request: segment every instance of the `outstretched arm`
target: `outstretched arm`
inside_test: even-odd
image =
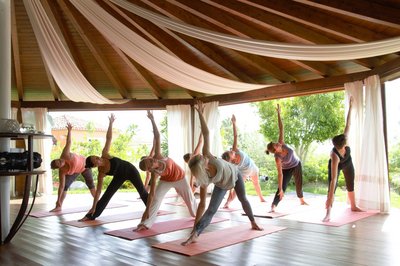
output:
[[[113,123],[115,120],[115,115],[113,114],[111,114],[109,118],[109,124],[106,136],[106,140],[105,145],[102,152],[102,157],[109,157],[109,152],[111,145],[112,139],[112,135]]]
[[[206,122],[203,115],[204,108],[204,104],[200,101],[197,101],[196,104],[195,108],[197,111],[199,115],[200,125],[201,123],[201,131],[203,135],[204,144],[203,145],[202,152],[204,156],[212,156],[211,152],[210,151],[209,134],[209,130],[207,126]]]
[[[153,113],[149,110],[147,111],[147,115],[151,122],[154,136],[153,140],[154,156],[152,157],[156,158],[160,158],[162,157],[161,152],[161,145],[160,134],[154,119]]]
[[[200,132],[198,142],[192,154],[192,156],[194,156],[200,153],[200,151],[203,145],[203,134],[201,133]]]
[[[331,207],[333,207],[332,206],[334,199],[335,188],[338,176],[338,169],[339,159],[337,155],[334,153],[332,151],[330,155],[331,159],[330,167],[331,169],[331,181],[329,185],[329,191],[326,203],[326,207],[327,209]]]
[[[153,144],[150,152],[148,156],[151,157],[155,156],[154,155],[155,145],[155,141],[153,138]]]
[[[71,132],[73,127],[68,121],[66,126],[67,130],[67,136],[66,143],[65,147],[64,147],[62,152],[60,158],[67,159],[71,158],[70,157],[71,140]]]
[[[344,133],[347,137],[350,129],[351,121],[351,113],[352,109],[353,97],[351,96],[349,100],[349,109],[346,121],[346,124],[344,132]]]
[[[278,120],[279,133],[279,137],[278,142],[282,144],[284,143],[284,128],[281,118],[281,109],[279,104],[277,104],[277,110],[276,108],[277,112]]]
[[[236,152],[237,150],[238,152],[237,143],[237,134],[236,123],[236,119],[235,115],[232,115],[231,122],[232,120],[233,132],[233,138],[234,136],[233,141],[232,150]]]

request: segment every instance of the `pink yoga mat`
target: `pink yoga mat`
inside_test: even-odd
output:
[[[233,208],[229,207],[231,208],[219,208],[218,211],[221,212],[234,212],[240,210],[239,208]]]
[[[201,234],[195,243],[190,244],[186,246],[182,246],[181,243],[186,240],[186,238],[164,243],[154,244],[153,247],[189,256],[192,256],[242,242],[259,237],[286,229],[285,227],[271,226],[269,225],[262,231],[251,230],[249,223],[243,225],[232,227],[225,229]]]
[[[178,202],[166,202],[165,204],[176,206],[181,206],[186,207],[186,205],[184,201],[178,201],[180,202],[176,201]]]
[[[133,227],[124,229],[109,231],[105,232],[105,234],[122,238],[129,240],[131,240],[148,237],[161,234],[175,231],[190,228],[192,228],[194,224],[194,218],[185,218],[156,223],[148,230],[138,231],[140,232],[133,231],[137,227]],[[219,217],[214,217],[210,223],[215,223],[225,221],[230,219]]]
[[[83,207],[68,208],[60,210],[62,211],[57,212],[41,211],[32,212],[28,215],[32,217],[39,218],[53,216],[58,216],[66,214],[76,213],[83,212],[88,212],[86,211],[90,210],[91,206],[81,206]],[[110,209],[111,208],[126,207],[127,205],[113,203],[109,203],[106,208]]]
[[[96,220],[91,220],[80,222],[76,220],[63,222],[61,223],[81,228],[86,227],[95,226],[109,223],[118,222],[129,220],[139,219],[142,217],[143,211],[138,211],[136,212],[124,213],[98,217]],[[157,214],[158,216],[163,215],[171,214],[175,212],[159,210]]]
[[[311,199],[307,200],[308,205],[300,205],[299,200],[295,199],[291,199],[289,200],[284,200],[279,204],[274,212],[270,212],[271,204],[267,204],[263,203],[255,208],[253,208],[253,213],[254,217],[265,218],[277,218],[297,213],[301,213],[306,212],[313,210],[322,206],[322,200]],[[246,215],[243,212],[242,215]]]
[[[379,213],[379,211],[372,210],[363,212],[352,212],[350,208],[337,207],[333,206],[331,213],[331,218],[329,222],[322,222],[322,219],[325,217],[326,211],[324,208],[319,209],[315,209],[311,211],[307,212],[299,213],[283,217],[285,219],[293,220],[301,222],[312,223],[324,225],[329,226],[335,226],[337,227],[363,219]]]

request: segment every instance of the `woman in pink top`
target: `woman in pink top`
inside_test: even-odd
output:
[[[58,195],[56,203],[56,207],[49,212],[54,212],[61,211],[63,202],[66,196],[68,190],[71,185],[81,173],[84,178],[87,185],[93,197],[94,197],[96,191],[93,179],[92,170],[89,168],[85,168],[85,157],[70,152],[71,142],[71,133],[73,126],[69,123],[67,123],[67,128],[68,132],[67,135],[66,144],[61,154],[60,158],[52,161],[51,164],[51,169],[59,169],[59,180]]]
[[[170,158],[162,156],[161,149],[160,134],[156,125],[152,112],[148,111],[147,115],[152,124],[154,137],[154,157],[146,157],[140,161],[139,168],[143,171],[148,171],[151,173],[150,186],[150,191],[145,212],[143,214],[142,219],[136,230],[138,231],[148,229],[153,225],[163,198],[168,191],[172,188],[175,188],[176,192],[182,197],[188,208],[189,212],[192,217],[195,217],[197,209],[197,203],[187,180],[186,179],[184,170]],[[160,178],[156,188],[156,180],[159,176]]]

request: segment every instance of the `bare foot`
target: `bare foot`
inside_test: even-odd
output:
[[[189,238],[185,241],[180,244],[184,246],[185,246],[189,244],[194,243],[197,241],[198,236],[196,232],[192,232],[192,233]]]
[[[252,221],[251,223],[252,227],[252,231],[253,230],[263,231],[264,229],[261,227],[257,225],[255,221]]]
[[[229,206],[230,202],[226,202],[224,206],[222,207],[225,209],[229,209]]]
[[[365,212],[358,207],[356,206],[354,207],[353,208],[352,206],[351,211],[356,212]]]
[[[303,205],[308,205],[306,206],[310,205],[308,203],[303,200],[305,199],[300,199],[300,204]]]
[[[82,222],[83,222],[91,220],[94,220],[89,218],[89,217],[86,216],[82,218],[77,221]]]
[[[49,211],[51,212],[57,212],[61,211],[62,207],[61,209],[61,205],[60,207],[56,207],[53,209]]]
[[[144,226],[146,225],[140,224],[139,224],[136,229],[132,230],[135,231],[141,231],[148,230],[148,227]]]
[[[263,197],[262,199],[261,197],[260,202],[266,202],[266,201]]]
[[[274,213],[275,211],[276,206],[273,204],[272,206],[271,204],[271,208],[269,212],[270,213]]]
[[[331,215],[327,214],[322,221],[323,222],[329,222],[330,220],[330,216]]]
[[[95,219],[93,217],[92,219],[92,215],[91,213],[87,213],[83,218],[78,220],[78,222],[82,222],[91,221]]]

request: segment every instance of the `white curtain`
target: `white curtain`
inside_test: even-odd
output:
[[[57,30],[47,15],[45,10],[39,1],[24,0],[24,4],[34,31],[44,61],[59,87],[66,96],[71,100],[77,102],[86,102],[102,104],[113,104],[126,102],[126,100],[116,101],[112,101],[101,95],[85,78],[76,65],[67,48],[64,44],[63,39],[58,33],[61,30]]]
[[[380,82],[379,76],[375,75],[369,77],[364,80],[365,84],[365,116],[362,142],[363,142],[361,158],[362,169],[357,176],[359,187],[358,193],[355,194],[361,207],[369,209],[378,209],[382,212],[388,212],[390,208],[387,161],[384,138],[382,102]]]
[[[400,37],[397,37],[375,42],[352,44],[312,45],[280,43],[246,38],[221,33],[193,26],[180,21],[163,16],[138,6],[125,0],[111,0],[112,2],[137,15],[142,17],[159,26],[167,28],[183,34],[222,46],[253,54],[284,59],[320,61],[335,60],[350,60],[382,55],[395,52],[400,51]]]
[[[168,130],[168,136],[169,156],[176,162],[185,169],[185,173],[189,174],[189,170],[185,162],[184,164],[183,155],[189,152],[193,152],[192,137],[194,141],[194,146],[196,146],[201,131],[199,118],[198,117],[197,111],[195,111],[194,122],[194,132],[192,132],[191,109],[190,105],[177,105],[175,106],[167,106]],[[220,116],[218,108],[218,102],[212,102],[210,103],[205,103],[204,116],[210,131],[210,150],[215,156],[219,156],[222,150],[222,146],[220,136],[220,122],[219,120]]]
[[[168,138],[169,156],[185,170],[186,176],[188,179],[192,173],[183,159],[183,155],[189,152],[193,152],[192,139],[195,141],[194,146],[196,146],[201,130],[200,123],[197,112],[195,111],[194,121],[191,121],[191,109],[190,105],[179,105],[175,106],[167,106],[168,130]],[[220,116],[218,108],[218,102],[213,102],[205,104],[204,116],[208,126],[210,135],[210,152],[216,156],[220,156],[222,150],[222,146],[220,136]],[[212,193],[213,185],[207,187],[207,193]],[[192,123],[194,122],[194,130],[192,130]]]
[[[46,138],[44,139],[35,139],[33,143],[33,150],[41,154],[42,160],[41,167],[38,169],[46,171],[45,174],[39,176],[38,192],[46,194],[52,194],[52,171],[50,168],[50,157],[52,142],[52,138]],[[51,134],[51,127],[48,121],[47,116],[47,108],[21,108],[22,116],[22,120],[24,124],[31,124],[35,126],[36,131],[41,131],[47,134]]]
[[[349,97],[352,96],[354,100],[352,109],[351,124],[348,139],[348,143],[351,148],[351,152],[354,166],[355,168],[355,172],[358,173],[360,172],[361,163],[362,145],[362,136],[364,120],[364,97],[363,86],[364,86],[362,81],[354,81],[356,82],[346,83],[344,85],[346,93],[345,102],[345,110],[348,111],[349,107],[348,105],[349,101]],[[344,116],[347,117],[347,112]]]
[[[354,85],[346,85],[346,93],[353,96],[355,101],[355,128],[351,127],[351,141],[356,142],[351,144],[352,148],[356,145],[353,158],[355,163],[356,177],[355,197],[359,206],[364,209],[379,210],[384,213],[390,211],[390,201],[387,162],[384,138],[383,125],[383,119],[381,89],[379,76],[375,75],[369,77],[364,80],[364,90],[357,81]]]
[[[190,105],[175,105],[173,106],[167,106],[168,132],[168,152],[169,152],[168,156],[171,158],[179,165],[183,168],[187,168],[185,162],[184,164],[183,155],[188,152],[191,152],[191,138],[192,134],[190,114],[191,114],[191,109]]]

